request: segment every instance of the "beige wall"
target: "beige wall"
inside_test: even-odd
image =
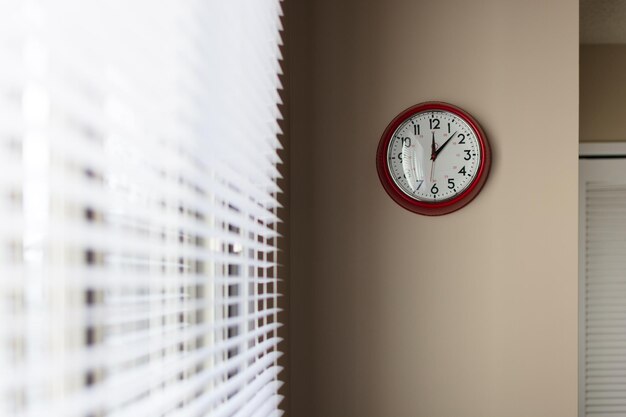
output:
[[[577,407],[577,173],[578,131],[578,0],[403,1],[399,0],[295,0],[290,3],[291,137],[291,415],[295,417],[515,417],[573,417]],[[448,101],[466,109],[480,121],[489,136],[495,156],[491,176],[479,198],[459,212],[439,218],[420,217],[399,207],[386,195],[377,178],[374,160],[379,136],[391,118],[409,105],[432,99]]]
[[[626,45],[582,45],[580,49],[580,138],[581,142],[606,141],[626,141]]]

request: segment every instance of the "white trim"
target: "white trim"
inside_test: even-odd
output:
[[[586,377],[585,366],[585,355],[586,347],[585,338],[586,334],[585,321],[585,259],[586,253],[585,242],[586,236],[585,232],[586,228],[585,201],[586,197],[585,182],[582,172],[584,163],[590,161],[582,160],[578,163],[579,169],[579,197],[578,208],[579,212],[578,249],[578,417],[585,417],[585,381]],[[583,155],[582,143],[579,154]]]
[[[597,156],[606,155],[617,156],[622,155],[626,156],[626,142],[592,142],[588,143],[579,143],[579,156]]]

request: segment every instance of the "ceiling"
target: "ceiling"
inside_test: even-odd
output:
[[[626,1],[622,0],[580,0],[580,44],[604,44],[608,43],[617,44],[626,44]]]

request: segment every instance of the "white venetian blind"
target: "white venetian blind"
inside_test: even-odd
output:
[[[0,416],[278,416],[280,400],[277,273],[278,173],[281,6],[279,0],[0,0]]]
[[[580,232],[581,316],[581,332],[580,399],[579,416],[586,417],[626,416],[626,175],[626,159],[596,159],[580,161],[580,208],[581,228]]]

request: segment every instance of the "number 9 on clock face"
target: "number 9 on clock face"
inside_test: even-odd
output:
[[[469,203],[478,193],[486,180],[491,160],[490,148],[485,135],[475,119],[459,108],[446,103],[430,102],[411,107],[396,117],[388,126],[380,141],[377,156],[377,168],[382,184],[392,199],[405,208],[419,214],[434,215],[446,214],[455,211]]]

